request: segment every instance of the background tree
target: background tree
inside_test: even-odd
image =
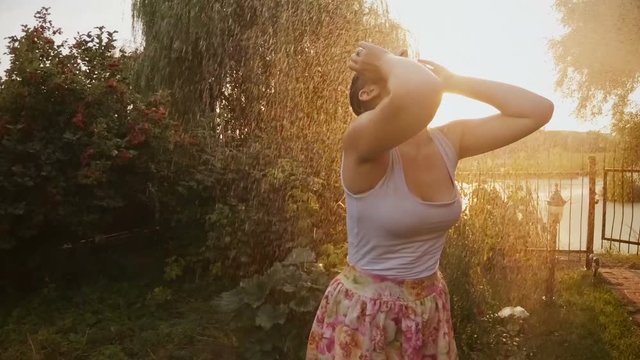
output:
[[[638,109],[630,97],[640,86],[640,2],[631,0],[596,1],[556,0],[555,6],[561,17],[561,21],[567,30],[563,35],[551,41],[551,48],[558,70],[557,84],[565,94],[578,100],[576,112],[579,116],[587,119],[594,116],[598,116],[610,110],[613,123],[612,130],[623,142],[626,152],[625,161],[631,165],[637,165],[640,152],[640,136],[637,113]]]
[[[316,246],[344,240],[343,209],[340,204],[343,193],[339,182],[340,137],[352,117],[348,102],[348,90],[351,74],[345,63],[359,40],[367,39],[391,48],[406,45],[405,31],[389,17],[384,2],[301,0],[226,0],[204,1],[134,0],[133,17],[144,38],[144,49],[140,59],[138,77],[141,89],[168,89],[171,95],[172,111],[184,125],[207,138],[208,151],[202,156],[208,167],[216,168],[215,208],[208,217],[209,243],[203,248],[197,248],[192,263],[201,263],[206,272],[233,267],[249,273],[269,268],[275,258],[282,258],[295,246]]]
[[[384,1],[344,0],[191,0],[180,2],[168,0],[133,0],[133,17],[144,38],[144,47],[138,65],[138,82],[142,92],[169,90],[172,113],[191,132],[206,140],[201,165],[216,184],[212,193],[202,195],[212,199],[213,207],[205,210],[206,240],[204,244],[195,237],[181,237],[185,251],[175,251],[167,267],[172,279],[185,280],[185,275],[196,274],[195,279],[225,280],[232,284],[241,277],[248,277],[223,301],[242,313],[241,319],[223,322],[233,324],[235,337],[253,340],[242,349],[247,359],[303,358],[308,330],[318,301],[327,283],[324,268],[317,268],[316,261],[325,264],[328,270],[337,263],[328,259],[336,254],[331,246],[345,243],[343,192],[340,181],[340,138],[353,116],[348,103],[348,90],[352,74],[346,65],[359,40],[370,40],[392,49],[406,46],[405,31],[389,17]],[[309,257],[308,263],[294,266],[284,258],[293,248],[312,247],[320,258]],[[214,308],[221,310],[226,308],[219,303]],[[346,258],[340,253],[340,264]]]

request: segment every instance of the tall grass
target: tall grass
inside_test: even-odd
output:
[[[495,339],[487,335],[492,332],[494,325],[491,314],[497,313],[502,307],[516,305],[531,308],[543,297],[545,286],[547,257],[527,251],[526,247],[535,247],[545,242],[544,224],[537,214],[536,200],[531,189],[524,186],[514,186],[503,190],[489,184],[478,184],[462,195],[469,200],[459,223],[452,229],[442,257],[441,266],[450,290],[454,323],[458,345],[463,356],[468,356],[482,347],[490,345]]]

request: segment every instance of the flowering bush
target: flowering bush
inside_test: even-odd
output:
[[[114,33],[101,27],[92,32],[78,35],[72,42],[56,42],[55,37],[62,33],[50,22],[48,8],[36,12],[34,27],[23,26],[22,35],[9,37],[8,51],[10,62],[4,78],[0,78],[0,191],[3,195],[0,201],[0,249],[13,249],[29,255],[33,250],[70,245],[84,238],[151,224],[157,219],[160,200],[157,193],[167,185],[167,179],[180,169],[171,168],[172,153],[192,142],[170,118],[165,102],[166,96],[160,94],[145,99],[134,92],[129,82],[130,68],[135,55],[116,50]]]

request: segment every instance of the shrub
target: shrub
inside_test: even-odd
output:
[[[487,184],[475,184],[472,188],[463,194],[468,203],[458,224],[451,230],[442,256],[441,267],[450,291],[453,320],[457,343],[462,356],[468,356],[482,349],[502,347],[502,336],[500,323],[493,314],[504,306],[519,305],[527,309],[538,304],[542,298],[547,271],[540,271],[546,267],[546,257],[524,251],[526,247],[537,247],[544,243],[543,223],[537,213],[537,205],[530,189],[517,184],[503,188]]]
[[[277,262],[263,274],[246,279],[236,288],[220,295],[213,303],[214,308],[218,311],[226,323],[230,324],[230,328],[236,339],[245,359],[295,359],[304,358],[309,331],[318,305],[330,280],[329,275],[321,266],[315,263],[315,255],[307,248],[295,248],[283,262]]]
[[[72,247],[88,238],[99,242],[101,235],[143,227],[156,226],[167,213],[161,211],[180,195],[180,177],[189,175],[184,163],[175,164],[175,156],[194,143],[170,117],[165,93],[142,98],[131,88],[129,76],[136,55],[116,51],[115,33],[98,26],[94,31],[79,35],[71,42],[56,42],[55,37],[62,32],[51,23],[48,9],[44,8],[36,13],[34,26],[23,26],[22,35],[9,37],[10,64],[0,83],[0,193],[5,194],[0,201],[0,249],[14,251],[5,254],[15,267],[26,259],[39,263],[39,254],[46,258],[49,250],[63,246]]]

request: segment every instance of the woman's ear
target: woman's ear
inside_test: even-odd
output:
[[[363,102],[365,102],[373,99],[379,95],[380,93],[380,89],[377,85],[371,84],[369,84],[362,88],[358,94],[359,100]]]

